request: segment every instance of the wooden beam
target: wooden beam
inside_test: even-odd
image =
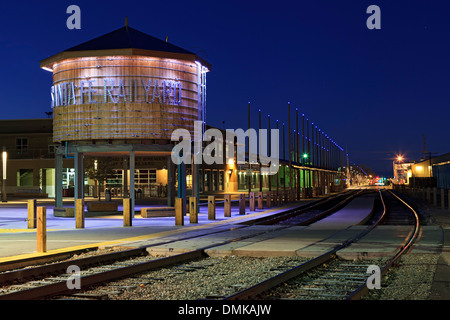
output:
[[[36,205],[36,200],[34,199],[31,200],[28,200],[27,203],[28,214],[27,221],[28,229],[32,229],[36,228],[37,221],[36,223],[37,216]]]
[[[215,220],[216,218],[216,212],[215,197],[213,194],[212,196],[208,196],[208,220]]]
[[[76,199],[75,202],[75,210],[76,224],[76,228],[84,228],[85,226],[85,221],[84,204],[84,200],[82,199]]]
[[[225,194],[224,197],[225,202],[224,203],[224,217],[231,217],[231,194]]]
[[[175,198],[175,225],[178,226],[183,226],[184,224],[184,211],[186,210],[183,210],[185,207],[184,203],[183,198],[177,198],[179,197]]]
[[[47,249],[46,244],[47,237],[46,236],[46,207],[38,207],[37,210],[37,252],[41,253],[46,252]]]
[[[124,198],[123,201],[123,226],[126,227],[130,227],[132,226],[132,222],[131,203],[131,199],[129,198]]]
[[[189,209],[190,219],[190,223],[198,223],[198,219],[197,202],[197,198],[195,197],[189,197]]]

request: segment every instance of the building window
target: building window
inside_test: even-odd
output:
[[[24,138],[23,137],[19,138],[16,138],[16,148],[19,152],[23,152],[28,150],[28,138]]]

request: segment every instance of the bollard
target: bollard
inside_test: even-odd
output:
[[[249,192],[249,211],[255,211],[255,196],[254,192]]]
[[[46,252],[46,207],[38,207],[37,210],[37,252],[41,253]]]
[[[175,201],[175,225],[178,226],[183,226],[184,224],[184,212],[183,207],[185,207],[183,202],[183,198],[176,198]]]
[[[445,208],[445,191],[442,187],[441,189],[441,209],[444,210]]]
[[[231,217],[231,194],[225,194],[224,197],[224,217]]]
[[[84,207],[84,200],[82,199],[76,199],[75,204],[75,210],[76,224],[76,228],[84,228],[85,224]]]
[[[437,189],[435,186],[433,189],[433,205],[436,206],[437,206]]]
[[[241,215],[245,215],[246,204],[245,201],[245,194],[239,194],[239,214]]]
[[[131,203],[131,199],[129,198],[124,198],[123,201],[123,226],[126,227],[131,227],[132,225]]]
[[[208,196],[208,220],[215,220],[216,218],[216,211],[215,200],[215,196]]]
[[[271,203],[271,192],[267,192],[266,199],[266,204],[267,208],[271,208],[272,204]]]
[[[261,210],[263,209],[263,192],[258,192],[258,209]]]
[[[190,216],[190,223],[198,223],[198,219],[197,204],[197,198],[195,197],[189,197],[189,204],[190,210],[189,208]]]
[[[37,215],[36,208],[36,200],[29,200],[27,201],[28,213],[28,220],[27,218],[28,224],[28,229],[32,229],[36,228],[36,217],[37,219],[36,213]]]
[[[273,206],[277,206],[278,204],[278,193],[274,192],[273,195],[272,204]]]

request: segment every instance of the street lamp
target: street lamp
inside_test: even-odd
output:
[[[306,164],[307,163],[308,155],[309,154],[305,153],[302,155],[303,159],[303,163]]]
[[[7,202],[6,189],[6,185],[7,163],[7,156],[6,147],[3,147],[2,157],[3,169],[3,175],[2,194],[2,202]]]
[[[403,156],[399,155],[396,159],[395,158],[393,162],[394,174],[394,180],[395,182],[395,178],[399,184],[401,181],[398,173],[399,169],[398,171],[398,165],[396,169],[395,162],[396,160],[398,164],[399,163],[402,161],[403,161]]]

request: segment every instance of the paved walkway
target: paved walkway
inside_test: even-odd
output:
[[[267,209],[250,212],[247,206],[246,215],[240,215],[236,204],[232,206],[231,217],[224,217],[223,205],[217,203],[216,210],[216,221],[208,220],[207,206],[201,206],[197,224],[190,224],[188,215],[184,220],[184,226],[175,226],[175,220],[173,216],[167,216],[167,211],[159,212],[153,212],[152,218],[141,218],[139,213],[135,214],[131,227],[123,227],[123,218],[121,214],[108,215],[85,218],[85,229],[75,229],[75,218],[53,217],[53,203],[46,200],[38,200],[38,206],[47,206],[47,253],[36,253],[36,229],[27,229],[27,210],[25,201],[11,201],[6,205],[0,205],[0,262],[21,257],[43,255],[75,249],[87,248],[101,246],[112,246],[130,242],[143,241],[173,235],[179,235],[186,232],[205,229],[211,227],[240,222],[256,217],[261,217],[273,214],[291,207],[305,205],[310,200]],[[148,204],[136,205],[136,212],[143,206],[148,208]],[[118,211],[122,210],[120,205]]]
[[[232,242],[205,250],[210,256],[231,255],[237,255],[258,257],[279,256],[316,256],[321,253],[329,250],[356,235],[366,228],[365,226],[349,229],[349,227],[362,223],[370,216],[377,194],[369,194],[353,200],[342,209],[326,218],[307,227],[263,226],[235,229],[224,232],[219,236],[215,236],[213,240],[206,236],[199,239],[183,241],[172,243],[150,248],[150,252],[166,253],[179,253],[208,246],[214,243],[218,244],[222,241],[230,240],[238,236],[246,239],[237,242]]]

